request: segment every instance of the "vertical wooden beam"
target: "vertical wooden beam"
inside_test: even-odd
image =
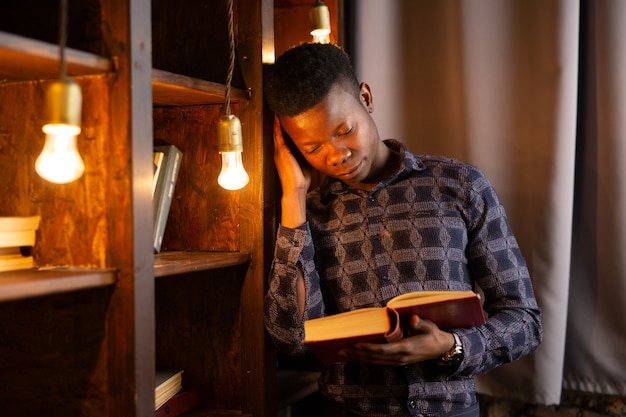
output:
[[[111,84],[111,133],[109,157],[112,175],[108,184],[109,220],[111,241],[109,247],[110,265],[119,270],[119,280],[110,304],[108,322],[110,361],[109,389],[111,394],[110,416],[122,415],[147,417],[154,415],[154,294],[152,235],[152,216],[145,215],[152,212],[151,186],[152,182],[152,138],[151,41],[150,0],[103,0],[102,9],[104,38],[108,50],[118,67]]]
[[[250,100],[240,107],[244,141],[244,162],[251,178],[249,184],[241,192],[241,250],[252,252],[252,261],[242,291],[242,388],[242,411],[257,416],[266,416],[275,415],[275,389],[276,371],[270,348],[265,336],[263,320],[263,302],[265,289],[264,212],[264,191],[267,184],[264,180],[268,154],[264,139],[263,118],[262,72],[263,50],[273,49],[273,0],[244,1],[240,0],[238,10],[238,59],[246,86],[250,92]]]
[[[155,316],[153,239],[152,241],[153,221],[152,216],[146,216],[152,209],[153,157],[152,86],[151,0],[131,0],[130,15],[130,56],[131,60],[130,73],[131,98],[130,103],[130,125],[132,149],[132,199],[133,246],[134,250],[133,260],[135,311],[135,369],[137,417],[154,417],[154,378],[155,364],[154,339],[155,335],[154,324]]]

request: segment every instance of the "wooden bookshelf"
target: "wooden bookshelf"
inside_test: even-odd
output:
[[[109,269],[71,268],[58,268],[40,269],[34,268],[27,270],[12,271],[0,273],[0,302],[10,301],[67,292],[113,285],[116,279],[116,271]]]
[[[68,46],[65,50],[67,74],[80,84],[83,95],[82,131],[77,144],[87,170],[78,181],[62,185],[47,183],[36,174],[33,165],[43,145],[44,86],[59,77],[58,10],[57,2],[3,0],[0,11],[0,162],[2,166],[0,216],[42,215],[33,255],[40,268],[0,273],[0,310],[5,318],[0,325],[0,352],[6,360],[0,364],[1,405],[9,415],[147,416],[154,412],[154,369],[168,363],[185,370],[201,391],[201,407],[187,416],[217,417],[222,416],[260,417],[275,415],[275,359],[264,332],[262,311],[266,272],[266,213],[272,213],[271,200],[266,207],[268,164],[271,159],[271,130],[265,125],[262,94],[262,51],[271,47],[272,0],[234,0],[237,51],[238,55],[230,101],[243,126],[244,159],[251,183],[243,190],[234,192],[221,189],[215,181],[220,168],[215,129],[225,101],[228,49],[226,2],[159,0],[85,0],[69,3]],[[152,154],[156,128],[166,139],[177,136],[187,166],[167,224],[173,236],[162,253],[155,255],[152,246]],[[175,117],[181,115],[197,117],[189,123]]]
[[[222,104],[225,100],[225,85],[156,69],[152,69],[152,80],[153,102],[155,106],[179,106],[209,104]],[[231,88],[231,102],[235,103],[249,99],[249,92],[245,90],[235,88]]]
[[[252,415],[247,413],[243,413],[237,410],[229,410],[207,409],[195,409],[197,410],[192,410],[184,414],[184,417],[253,417]]]
[[[24,81],[36,79],[48,79],[59,78],[59,46],[52,44],[0,31],[0,81]],[[71,76],[100,74],[111,71],[114,67],[109,59],[90,53],[66,48],[67,73]]]
[[[27,81],[35,79],[53,79],[59,77],[59,49],[57,45],[0,31],[0,81]],[[225,85],[156,69],[152,69],[153,104],[157,106],[175,106],[225,103]],[[66,47],[66,55],[67,71],[69,76],[78,76],[102,74],[115,70],[113,61],[104,57]],[[235,103],[249,99],[250,92],[242,89],[231,88],[231,101]]]
[[[251,261],[250,253],[240,252],[197,252],[172,251],[161,253],[155,256],[154,273],[155,277],[160,277],[191,272],[214,269],[245,264]]]

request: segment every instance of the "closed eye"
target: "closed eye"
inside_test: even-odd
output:
[[[320,146],[316,146],[311,148],[310,148],[306,150],[306,153],[309,154],[314,154],[318,152],[321,148]]]
[[[350,134],[354,132],[354,128],[352,125],[348,130],[344,131],[338,133],[339,136],[345,136]]]

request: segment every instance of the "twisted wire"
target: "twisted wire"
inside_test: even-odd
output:
[[[65,53],[65,49],[67,38],[67,31],[68,9],[68,0],[60,0],[60,18],[59,37],[60,59],[60,76],[62,80],[65,80],[67,76],[66,65]]]
[[[232,0],[228,0],[228,22],[229,40],[230,46],[228,74],[227,76],[225,97],[226,101],[225,106],[225,112],[228,116],[231,114],[230,105],[230,93],[233,74],[234,70],[235,60],[235,48],[233,14],[233,4]]]

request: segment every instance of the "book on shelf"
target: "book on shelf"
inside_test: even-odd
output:
[[[305,333],[304,344],[322,361],[328,363],[346,361],[338,352],[359,342],[383,343],[401,340],[405,335],[411,315],[416,314],[421,318],[432,321],[443,329],[470,327],[485,324],[485,317],[480,296],[472,291],[418,291],[400,295],[390,300],[385,307],[363,308],[305,321],[304,326]]]
[[[30,253],[24,250],[30,247],[16,247],[14,248],[0,248],[0,272],[13,271],[15,270],[30,269],[34,267],[33,257],[25,253]]]
[[[35,242],[36,230],[39,228],[40,218],[39,214],[34,216],[14,217],[0,217],[0,247],[10,247],[33,246]]]
[[[154,253],[159,253],[161,249],[164,234],[177,180],[179,173],[183,154],[175,145],[160,145],[154,147],[153,160],[155,165],[154,170],[155,174],[153,192],[153,212],[154,218],[153,237]]]
[[[155,374],[155,410],[157,410],[166,402],[170,399],[182,389],[182,375],[183,371],[179,370],[157,370]]]
[[[35,243],[36,235],[36,231],[39,227],[40,220],[40,216],[36,215],[35,216],[15,217],[0,217],[0,272],[29,269],[34,267],[34,262],[31,254],[31,250]]]
[[[155,417],[176,417],[196,408],[200,405],[200,399],[198,390],[194,387],[189,389],[183,389],[166,401],[156,410]]]
[[[153,153],[153,187],[152,194],[154,198],[154,196],[156,191],[157,179],[159,175],[161,169],[164,156],[164,152],[155,150]]]

